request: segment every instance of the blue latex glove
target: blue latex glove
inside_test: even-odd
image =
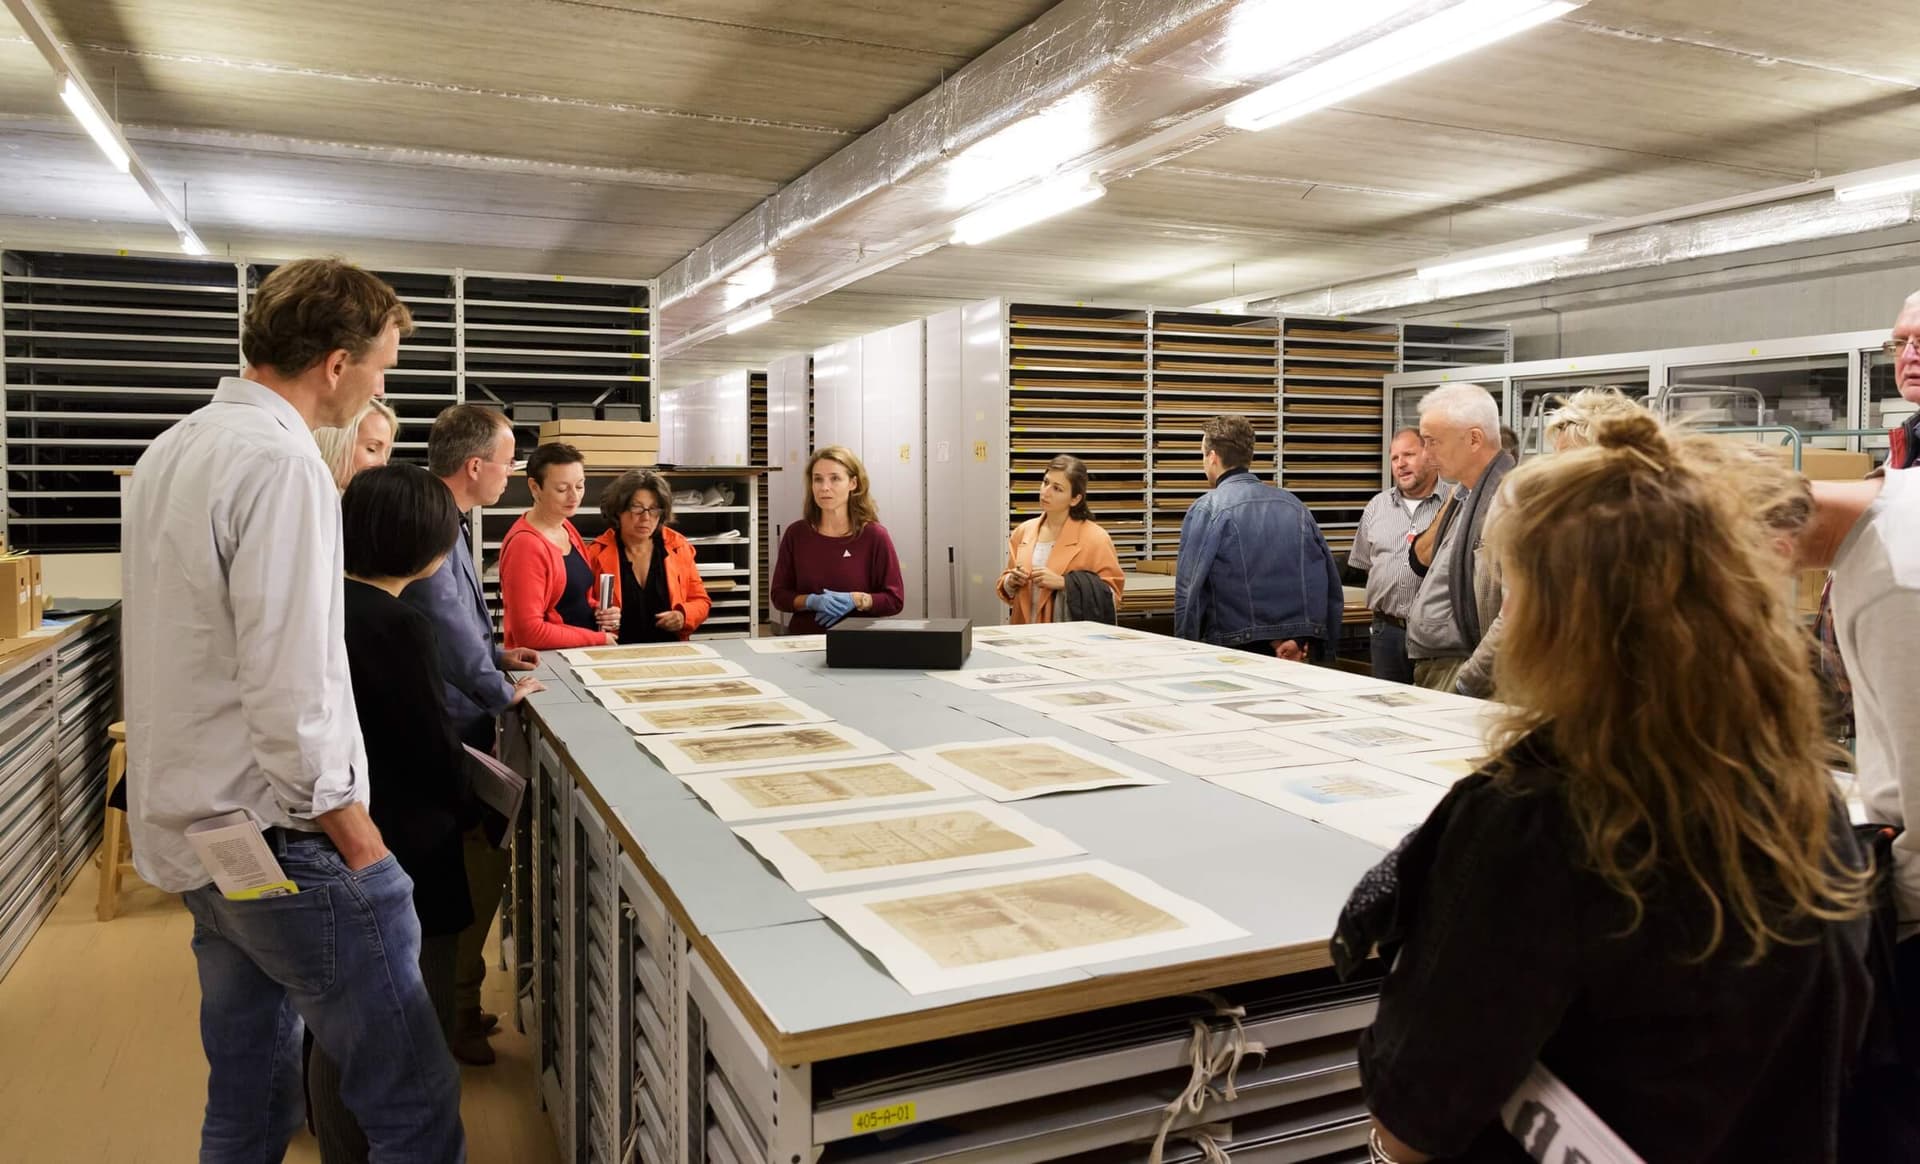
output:
[[[829,628],[852,612],[856,606],[850,593],[833,591],[825,591],[807,596],[807,608],[815,613],[817,623],[823,628]]]

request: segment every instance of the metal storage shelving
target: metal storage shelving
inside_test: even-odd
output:
[[[55,704],[58,727],[57,782],[59,813],[60,886],[63,890],[73,880],[100,842],[110,748],[107,728],[119,718],[120,694],[119,637],[117,611],[85,616],[82,630],[62,640],[55,653]]]
[[[154,436],[209,400],[219,378],[241,370],[240,333],[248,293],[276,264],[87,252],[0,251],[0,376],[4,377],[6,526],[10,545],[38,551],[114,550],[119,544],[120,489],[114,473],[130,469]],[[611,419],[652,419],[651,284],[646,282],[459,271],[376,270],[407,302],[417,327],[388,376],[388,399],[402,418],[395,458],[423,462],[427,428],[442,407],[471,398],[495,403],[531,423],[558,411],[603,413]]]
[[[1380,487],[1372,468],[1383,455],[1379,444],[1383,377],[1398,367],[1400,326],[1391,322],[1288,317],[1282,320],[1281,409],[1282,485],[1297,494],[1313,514],[1336,557],[1342,558],[1351,547],[1363,508]]]
[[[1200,425],[1211,416],[1232,411],[1248,417],[1258,439],[1252,470],[1270,479],[1278,464],[1279,415],[1277,385],[1279,372],[1278,325],[1274,318],[1154,311],[1152,318],[1152,419],[1149,484],[1152,500],[1148,558],[1174,558],[1178,552],[1181,524],[1191,503],[1209,489],[1202,460]]]
[[[1148,311],[1138,309],[1015,303],[1007,309],[1007,395],[1010,527],[1039,514],[1038,489],[1048,459],[1069,451],[1088,462],[1090,503],[1099,507],[1100,519],[1123,563],[1146,558],[1148,531],[1146,453],[1149,437],[1149,369],[1152,356]]]
[[[98,847],[106,788],[107,726],[119,717],[117,603],[82,603],[85,610],[73,623],[0,665],[0,979],[4,977],[36,929],[51,912],[59,896]]]
[[[768,375],[767,371],[751,371],[749,375],[749,402],[750,466],[763,469],[769,468],[769,418]],[[763,553],[759,555],[755,574],[757,597],[752,613],[755,625],[771,621],[768,605],[770,593],[771,554]],[[756,515],[758,528],[762,531],[770,530],[769,501],[770,490],[764,484],[757,490]]]
[[[467,400],[497,402],[513,418],[523,445],[536,443],[538,423],[561,416],[592,416],[612,405],[608,419],[654,420],[651,389],[651,285],[645,282],[468,272],[463,273],[459,317],[459,367]]]
[[[218,379],[239,370],[240,284],[232,262],[168,260],[112,255],[11,251],[0,253],[0,341],[4,342],[7,534],[12,546],[45,551],[115,550],[119,543],[119,485],[114,471],[130,469],[155,435],[209,400]]]

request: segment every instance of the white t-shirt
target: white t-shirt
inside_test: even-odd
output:
[[[1903,827],[1920,823],[1920,735],[1912,721],[1912,702],[1920,691],[1920,469],[1888,471],[1881,493],[1848,534],[1834,560],[1832,598],[1835,634],[1851,685],[1856,725],[1856,761],[1861,793],[1871,820]],[[1909,828],[1894,842],[1896,887],[1903,938],[1920,930],[1920,832]]]
[[[1032,555],[1031,572],[1036,574],[1045,568],[1055,544],[1053,541],[1038,541],[1033,546]],[[1029,595],[1029,621],[1035,620],[1040,600],[1040,587],[1030,580],[1028,587]]]

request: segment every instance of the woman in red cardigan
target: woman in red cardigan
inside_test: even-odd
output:
[[[609,528],[586,547],[587,558],[596,574],[614,577],[610,614],[617,627],[617,640],[623,644],[685,640],[709,616],[711,601],[698,572],[693,548],[683,536],[666,526],[672,516],[672,492],[670,484],[653,470],[629,470],[606,487],[599,502]]]
[[[526,474],[535,505],[510,528],[502,542],[499,559],[506,650],[523,647],[541,650],[607,645],[616,641],[617,617],[598,610],[594,571],[581,538],[569,519],[583,500],[585,486],[584,457],[568,444],[550,443],[539,446],[529,458]]]

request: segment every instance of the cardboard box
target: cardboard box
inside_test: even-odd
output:
[[[1819,481],[1843,481],[1862,480],[1874,467],[1873,458],[1867,453],[1804,446],[1801,451],[1801,473],[1809,479]],[[1827,571],[1815,569],[1800,571],[1796,576],[1795,605],[1798,612],[1805,617],[1817,614],[1827,575]],[[1784,446],[1765,446],[1763,451],[1791,464],[1791,450]]]
[[[660,448],[659,438],[637,438],[587,435],[555,438],[573,446],[584,453],[595,452],[625,452],[657,456]]]
[[[572,419],[543,421],[539,426],[538,435],[542,441],[588,436],[639,438],[659,440],[659,426],[656,422]]]
[[[846,619],[826,632],[826,660],[829,667],[929,670],[957,669],[963,666],[971,650],[970,619],[911,620],[889,619]]]
[[[32,589],[31,612],[30,616],[33,629],[38,629],[44,620],[44,614],[48,604],[42,570],[42,557],[38,554],[29,556]]]
[[[0,561],[0,639],[13,639],[23,637],[38,627],[33,617],[33,564],[27,556]]]

